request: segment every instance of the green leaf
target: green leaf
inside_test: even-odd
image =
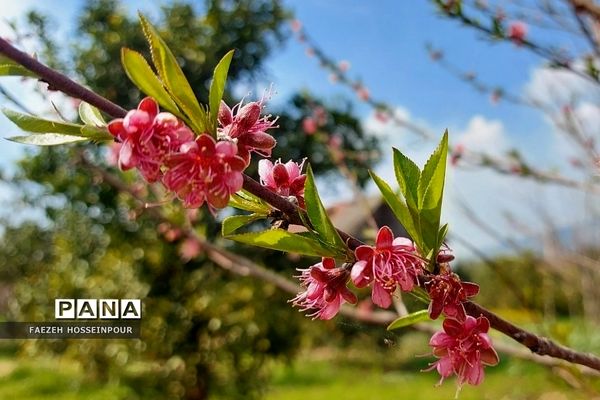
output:
[[[271,207],[265,202],[263,200],[244,190],[240,190],[232,196],[231,195],[228,205],[232,207],[251,212],[266,215],[271,211]]]
[[[257,220],[265,218],[265,215],[255,214],[249,215],[236,215],[225,218],[222,223],[222,236],[226,236],[232,234],[233,232],[246,225]]]
[[[400,317],[392,322],[387,328],[388,331],[405,327],[413,325],[417,323],[422,322],[429,320],[428,310],[420,310],[404,316]]]
[[[84,123],[84,124],[96,127],[102,127],[106,126],[106,122],[98,109],[85,102],[81,102],[78,109],[80,118]]]
[[[0,65],[0,76],[17,76],[30,77],[37,78],[37,75],[31,71],[20,65],[15,63],[6,63],[2,62]]]
[[[440,229],[439,233],[438,234],[436,249],[440,249],[447,235],[449,227],[448,224],[444,224]]]
[[[417,300],[425,304],[429,304],[431,300],[430,299],[428,294],[423,288],[419,287],[415,287],[412,291],[408,292],[411,295]]]
[[[311,166],[309,165],[307,169],[307,178],[306,178],[304,195],[307,213],[312,227],[319,235],[322,241],[336,248],[341,251],[345,251],[347,247],[329,218],[326,210],[322,203],[317,190]]]
[[[267,231],[246,233],[226,236],[226,238],[239,242],[265,248],[300,254],[310,256],[329,257],[333,257],[337,255],[333,250],[325,247],[318,241],[305,236],[291,233],[282,229],[272,229]]]
[[[420,250],[422,247],[422,240],[419,226],[415,224],[418,223],[418,219],[415,221],[407,205],[397,195],[384,180],[377,176],[374,172],[370,171],[370,175],[378,187],[384,199],[398,220],[406,230],[407,232]]]
[[[416,210],[418,201],[418,186],[421,173],[418,166],[411,160],[399,151],[399,150],[395,148],[393,149],[394,165],[394,169],[396,178],[401,191],[405,198],[408,206],[412,209]]]
[[[27,144],[43,146],[48,146],[64,144],[84,141],[88,141],[89,138],[75,136],[71,135],[67,135],[51,133],[46,133],[44,134],[39,134],[24,136],[9,137],[7,140],[24,144]]]
[[[52,121],[21,113],[7,109],[3,109],[2,111],[7,118],[24,131],[35,133],[58,133],[68,135],[81,136],[81,125],[75,124]]]
[[[89,125],[85,125],[80,127],[80,132],[82,136],[95,141],[113,141],[114,137],[108,132],[106,128],[101,128],[94,126]]]
[[[183,116],[175,103],[161,82],[145,59],[140,53],[126,48],[122,48],[121,53],[121,59],[124,70],[129,78],[142,92],[156,100],[161,107],[176,115],[181,118]]]
[[[229,68],[235,50],[231,50],[223,57],[214,69],[213,78],[210,88],[209,96],[210,114],[210,124],[209,128],[210,132],[216,136],[218,112],[225,88]]]
[[[201,107],[190,85],[183,72],[179,66],[175,57],[164,41],[159,35],[155,27],[141,14],[139,14],[140,19],[143,30],[149,44],[154,65],[163,83],[177,104],[189,119],[192,126],[197,133],[201,133],[206,131],[208,127],[208,119],[206,111]]]
[[[36,134],[44,134],[49,133],[75,136],[95,140],[112,140],[113,138],[105,128],[100,128],[89,125],[83,125],[46,120],[32,115],[24,114],[7,109],[1,110],[7,118],[24,131]],[[28,139],[28,144],[29,142],[34,139]]]
[[[427,162],[424,167],[419,180],[418,189],[418,204],[420,215],[421,232],[427,250],[435,248],[437,244],[440,225],[441,211],[447,159],[448,145],[448,133],[446,131],[439,145]]]

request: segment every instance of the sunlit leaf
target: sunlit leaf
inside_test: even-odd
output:
[[[244,190],[241,190],[231,196],[228,205],[232,207],[251,212],[266,215],[271,211],[271,207],[265,202],[263,200]]]
[[[32,115],[20,113],[9,109],[3,109],[2,112],[7,118],[21,129],[27,132],[36,133],[57,133],[69,135],[81,136],[81,125],[47,120]]]
[[[211,83],[209,95],[210,115],[210,132],[216,135],[218,112],[225,88],[229,67],[235,50],[231,50],[222,58],[214,70],[212,83]]]
[[[240,228],[252,222],[256,221],[260,219],[264,219],[265,217],[264,215],[256,214],[252,214],[250,215],[236,215],[225,218],[222,223],[222,235],[226,236],[231,234]]]
[[[404,316],[400,317],[392,322],[387,328],[387,330],[392,330],[410,326],[415,324],[429,320],[428,310],[420,310]]]
[[[227,238],[235,241],[260,247],[311,256],[328,257],[332,257],[337,255],[334,251],[325,247],[319,242],[303,235],[295,234],[289,232],[282,229],[271,229],[260,232],[253,232],[226,236]]]
[[[98,127],[102,127],[106,126],[106,122],[98,109],[85,102],[81,102],[78,109],[81,120],[87,125]]]
[[[418,189],[421,232],[427,250],[433,249],[437,244],[437,240],[439,232],[446,169],[448,145],[448,133],[446,131],[439,145],[430,157],[424,167],[419,180]]]
[[[397,149],[393,148],[394,162],[394,169],[396,178],[401,191],[404,196],[408,206],[412,209],[416,209],[418,201],[418,186],[421,173],[417,165]]]
[[[51,133],[47,133],[43,134],[39,134],[24,136],[9,137],[8,140],[24,144],[28,144],[42,146],[50,146],[85,141],[89,141],[89,138],[75,136],[71,135],[67,135]]]
[[[331,245],[341,251],[346,248],[346,246],[330,219],[325,208],[322,203],[317,190],[311,166],[309,165],[307,169],[307,178],[306,178],[304,195],[307,213],[313,229],[319,234],[322,241]]]
[[[156,100],[161,107],[181,118],[182,115],[176,104],[143,56],[139,53],[124,47],[121,51],[121,59],[124,70],[129,78],[142,92]]]
[[[15,76],[32,77],[36,79],[37,75],[24,67],[18,64],[12,63],[0,63],[0,76]]]
[[[208,120],[206,111],[200,105],[186,77],[177,62],[176,58],[158,33],[155,27],[140,13],[140,19],[143,30],[149,44],[154,65],[163,83],[168,91],[179,107],[189,119],[192,126],[197,133],[205,132],[207,130]]]
[[[76,136],[99,141],[104,140],[112,140],[113,138],[105,128],[101,128],[89,125],[82,125],[48,120],[27,114],[21,113],[6,109],[2,109],[4,115],[12,122],[24,131],[35,134],[42,134],[49,133]],[[32,141],[28,138],[28,143]]]
[[[422,240],[419,226],[418,225],[418,218],[415,220],[408,207],[390,187],[386,182],[374,173],[370,172],[371,177],[378,187],[384,199],[398,220],[405,229],[409,235],[420,249],[422,246]]]

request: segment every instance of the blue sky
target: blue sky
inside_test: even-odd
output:
[[[540,73],[541,59],[511,44],[490,44],[475,33],[437,15],[431,2],[386,0],[371,2],[359,0],[304,0],[286,1],[309,34],[330,57],[351,62],[350,76],[362,79],[372,96],[398,108],[399,113],[441,135],[444,129],[449,128],[452,142],[463,142],[475,149],[494,153],[512,146],[517,147],[531,160],[545,167],[564,166],[565,146],[540,113],[502,102],[493,105],[487,97],[476,92],[429,60],[425,47],[426,41],[444,50],[447,58],[467,70],[473,70],[485,81],[503,86],[516,94],[538,89],[550,78]],[[587,216],[576,207],[565,208],[564,203],[575,204],[583,201],[580,194],[523,182],[515,178],[501,177],[489,172],[470,172],[451,170],[448,183],[445,217],[451,224],[451,229],[485,249],[497,245],[471,225],[458,210],[456,199],[466,199],[481,216],[504,232],[513,230],[504,217],[505,210],[509,210],[535,231],[539,226],[539,217],[533,210],[543,207],[551,214],[560,215],[559,224],[576,223]],[[316,60],[307,57],[304,48],[292,38],[267,64],[266,87],[272,81],[278,94],[274,101],[283,102],[290,94],[302,88],[329,99],[344,96],[354,99],[357,111],[368,129],[381,136],[386,144],[397,146],[422,163],[435,145],[432,141],[415,145],[414,136],[398,128],[377,124],[372,117],[372,110],[357,99],[350,89],[330,83],[327,72],[320,68]],[[60,23],[61,35],[71,37],[74,18],[83,3],[79,0],[68,0],[43,2],[23,0],[16,4],[12,3],[3,10],[4,17],[17,16],[32,5],[55,16]],[[0,166],[10,169],[15,160],[22,156],[24,147],[3,141],[0,147]],[[376,170],[385,177],[392,178],[390,158],[386,156]],[[139,8],[152,12],[146,1],[128,1],[126,6],[133,11]],[[15,130],[4,120],[0,120],[3,136],[9,136]],[[20,82],[12,81],[6,84],[10,90],[22,91]],[[552,37],[561,44],[570,45],[569,38]],[[456,245],[459,255],[468,256],[468,251]],[[534,30],[530,33],[535,36],[545,34]]]

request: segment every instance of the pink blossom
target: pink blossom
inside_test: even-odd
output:
[[[250,162],[250,153],[255,152],[265,157],[270,157],[272,149],[275,147],[276,143],[275,139],[265,131],[275,127],[276,120],[270,120],[270,115],[261,117],[261,112],[263,107],[264,99],[257,102],[251,102],[242,107],[242,101],[231,109],[222,100],[218,115],[219,126],[218,135],[220,139],[230,140],[237,144],[238,154],[245,162],[247,166]]]
[[[389,116],[386,112],[379,110],[377,110],[374,115],[376,119],[380,122],[385,124],[386,123],[389,121]]]
[[[357,261],[352,268],[351,277],[357,287],[361,288],[373,283],[372,294],[372,301],[381,307],[386,308],[390,306],[392,295],[398,286],[404,291],[412,290],[423,265],[423,261],[418,255],[413,243],[409,239],[400,237],[394,239],[392,230],[385,225],[378,231],[375,247],[365,245],[357,247],[355,254]]]
[[[457,144],[452,150],[450,158],[450,162],[452,166],[456,166],[460,160],[463,156],[465,151],[465,147],[461,144]]]
[[[503,91],[500,89],[494,89],[491,94],[490,99],[491,103],[495,105],[496,104],[500,101],[503,95]]]
[[[291,160],[284,164],[279,160],[273,164],[270,160],[264,159],[259,161],[258,166],[258,170],[261,184],[276,193],[282,196],[295,196],[300,206],[304,208],[304,184],[306,179],[306,175],[301,173],[304,164],[304,160],[299,164]]]
[[[147,97],[141,101],[136,110],[129,111],[124,119],[115,119],[108,124],[108,131],[122,143],[118,159],[120,168],[126,170],[137,167],[148,182],[154,182],[161,177],[161,167],[168,156],[179,149],[182,144],[194,140],[194,133],[173,115],[165,112],[159,114],[159,107],[154,99]]]
[[[346,60],[343,60],[338,63],[338,69],[342,72],[347,72],[350,68],[350,62]]]
[[[360,100],[364,101],[368,101],[370,98],[370,94],[368,89],[362,86],[358,88],[356,92]]]
[[[317,123],[314,118],[310,117],[305,117],[302,122],[302,126],[304,131],[307,135],[311,135],[314,134],[317,130]]]
[[[429,315],[431,319],[437,319],[442,312],[447,317],[456,319],[460,321],[464,320],[466,316],[465,310],[463,304],[467,299],[478,294],[480,288],[477,284],[469,282],[461,282],[460,278],[454,273],[450,269],[447,265],[442,265],[442,269],[441,273],[432,277],[425,285],[431,300],[429,307]]]
[[[306,290],[299,293],[292,301],[293,305],[299,307],[301,311],[312,311],[308,316],[325,320],[329,320],[335,316],[344,302],[355,304],[358,298],[346,286],[349,276],[349,270],[343,267],[336,268],[335,260],[331,258],[323,258],[321,262],[314,265],[306,269],[298,269],[302,273],[299,277],[302,285]]]
[[[343,138],[340,136],[342,135],[335,134],[331,136],[328,141],[328,145],[333,149],[337,150],[340,149],[343,143]]]
[[[570,164],[574,167],[577,168],[583,168],[584,165],[582,161],[578,158],[573,157],[569,159]]]
[[[520,21],[514,21],[509,26],[509,30],[508,37],[515,43],[519,45],[523,43],[525,38],[527,34],[527,25]]]
[[[197,257],[202,251],[202,247],[200,243],[197,239],[191,237],[184,240],[181,245],[179,249],[179,253],[182,260],[186,262],[191,260]]]
[[[434,334],[430,340],[429,345],[433,347],[433,353],[439,360],[432,364],[431,369],[435,368],[441,376],[440,384],[446,378],[453,374],[457,375],[459,388],[466,382],[472,385],[479,385],[484,380],[484,365],[494,366],[499,362],[498,356],[487,333],[490,327],[488,319],[482,316],[476,319],[468,315],[462,323],[454,319],[446,319],[443,323],[443,330]]]
[[[299,32],[302,28],[302,24],[300,20],[296,19],[295,19],[291,21],[291,28],[293,32]]]
[[[206,134],[202,134],[195,141],[187,143],[181,146],[180,152],[171,155],[166,162],[168,169],[163,178],[163,182],[168,189],[175,192],[187,208],[195,208],[200,207],[206,202],[212,212],[217,208],[222,208],[226,206],[231,195],[241,189],[243,182],[242,172],[246,166],[243,159],[237,155],[237,149],[234,143],[227,141],[216,142],[212,137]]]

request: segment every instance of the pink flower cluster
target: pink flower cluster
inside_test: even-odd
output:
[[[291,301],[303,311],[309,311],[312,318],[330,319],[335,316],[344,302],[356,304],[357,298],[348,288],[348,284],[351,280],[358,289],[372,285],[371,299],[373,303],[383,308],[390,307],[395,290],[410,291],[419,284],[419,277],[426,280],[424,286],[430,296],[429,317],[436,320],[441,314],[446,318],[443,323],[444,331],[435,333],[429,343],[433,348],[433,353],[438,359],[430,369],[436,369],[444,379],[453,374],[457,374],[459,387],[466,383],[477,385],[484,379],[483,365],[494,365],[498,363],[498,357],[487,334],[489,327],[489,322],[483,315],[476,319],[467,315],[463,303],[479,292],[478,285],[468,282],[462,282],[458,276],[451,271],[449,263],[455,258],[448,249],[441,250],[436,260],[441,273],[431,276],[425,268],[425,262],[412,242],[408,239],[400,237],[395,238],[391,229],[385,225],[378,231],[375,246],[362,245],[355,249],[356,263],[336,267],[335,260],[323,257],[322,262],[301,271],[300,280],[304,290]]]
[[[466,383],[477,385],[481,383],[484,377],[484,365],[494,366],[499,362],[498,356],[487,333],[490,327],[489,322],[485,317],[476,318],[468,316],[462,321],[450,318],[443,321],[443,330],[434,334],[429,343],[433,348],[433,354],[440,359],[432,364],[431,369],[436,369],[442,377],[440,382],[453,374],[457,374],[459,387]]]
[[[483,315],[476,319],[466,314],[464,302],[479,293],[479,286],[470,282],[462,282],[458,276],[452,272],[448,263],[454,258],[448,251],[441,251],[437,258],[440,269],[440,273],[431,277],[424,285],[430,298],[429,315],[431,319],[437,319],[441,314],[446,318],[443,323],[443,331],[435,333],[429,343],[433,350],[433,355],[439,358],[430,369],[436,369],[442,377],[440,383],[446,378],[453,374],[457,375],[459,389],[465,382],[473,385],[477,385],[482,382],[484,376],[483,365],[497,365],[498,357],[487,334],[490,328],[489,321]]]
[[[268,117],[260,117],[262,102],[252,102],[240,109],[241,104],[237,106],[235,116],[230,108],[223,103],[219,112],[219,142],[205,132],[197,136],[181,121],[172,114],[160,111],[156,101],[149,97],[142,100],[137,109],[129,111],[125,118],[112,120],[108,125],[108,129],[120,146],[118,157],[118,164],[124,171],[136,167],[148,182],[161,182],[170,191],[175,193],[183,202],[186,207],[197,208],[206,203],[211,211],[226,206],[231,195],[241,189],[243,182],[242,172],[248,166],[251,151],[269,155],[276,141],[264,131],[274,126]]]
[[[219,139],[229,140],[237,144],[238,151],[238,155],[242,157],[248,166],[250,162],[250,153],[255,152],[265,157],[270,157],[272,149],[275,147],[276,143],[275,139],[265,131],[275,127],[276,120],[270,120],[270,116],[261,116],[264,100],[256,102],[251,102],[245,105],[241,102],[231,108],[222,100],[218,115],[219,128],[218,129],[218,135]]]
[[[431,319],[436,319],[442,314],[448,318],[453,318],[461,321],[465,319],[466,315],[463,302],[479,293],[479,285],[469,282],[462,282],[457,274],[453,273],[447,264],[442,266],[440,274],[433,276],[425,285],[431,300],[429,307],[429,315]]]
[[[301,173],[305,160],[299,164],[291,160],[284,164],[279,160],[273,163],[269,160],[264,159],[259,161],[258,166],[258,171],[261,184],[281,196],[288,197],[293,196],[300,207],[304,208],[304,184],[306,179],[306,175]]]
[[[394,238],[392,230],[385,225],[378,232],[375,246],[360,245],[355,251],[357,261],[352,268],[351,277],[354,284],[359,288],[365,287],[372,284],[372,299],[373,303],[383,308],[388,308],[391,304],[393,294],[398,287],[404,291],[411,291],[417,282],[417,277],[421,272],[424,264],[413,243],[407,238]]]
[[[405,238],[394,238],[390,227],[384,226],[378,232],[375,246],[360,246],[355,251],[356,261],[353,265],[348,264],[335,270],[335,285],[328,285],[329,293],[335,292],[337,297],[351,302],[347,284],[350,278],[356,287],[362,288],[372,284],[372,302],[386,309],[391,305],[392,296],[397,287],[406,291],[412,290],[417,281],[417,276],[422,272],[423,262],[412,242]],[[315,309],[314,313],[309,315],[324,319],[330,319],[338,312],[342,302],[338,301],[333,304],[320,301],[315,303],[314,298],[311,294],[311,287],[321,287],[325,281],[323,276],[306,273],[302,274],[301,281],[306,290],[294,298],[294,304],[304,310]],[[321,318],[324,314],[328,318]]]
[[[513,21],[509,26],[508,36],[515,44],[519,45],[523,44],[524,41],[527,34],[528,29],[526,24],[520,21]]]
[[[346,287],[349,275],[348,269],[344,267],[336,267],[335,259],[329,258],[323,258],[321,262],[306,269],[300,269],[301,275],[299,276],[301,283],[305,290],[291,300],[294,305],[299,307],[301,311],[311,311],[310,317],[328,320],[335,316],[344,302],[355,304],[357,300],[356,296]]]

